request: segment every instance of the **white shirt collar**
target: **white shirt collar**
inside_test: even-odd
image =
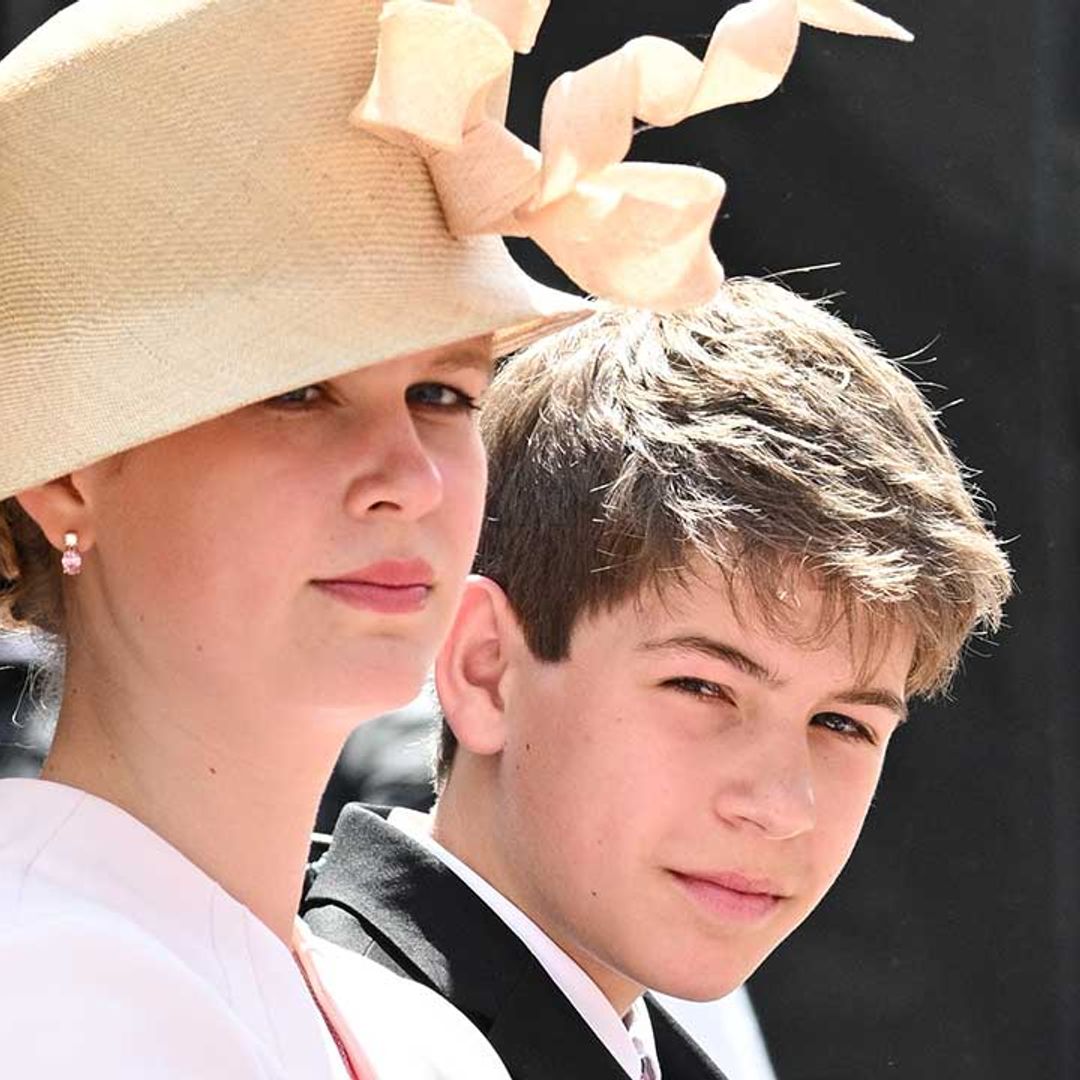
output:
[[[389,816],[389,822],[420,844],[461,879],[478,897],[484,901],[529,950],[611,1054],[633,1080],[641,1080],[641,1059],[635,1044],[635,1039],[651,1059],[658,1080],[660,1076],[653,1029],[646,1005],[642,997],[636,1000],[624,1021],[590,977],[533,921],[480,875],[437,842],[431,835],[432,820],[430,815],[407,809],[394,809]]]

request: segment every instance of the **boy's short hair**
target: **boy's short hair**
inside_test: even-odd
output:
[[[817,304],[767,280],[730,279],[715,303],[670,317],[612,308],[507,362],[483,405],[482,427],[490,461],[489,501],[475,568],[504,589],[534,656],[553,663],[566,658],[578,618],[609,609],[643,591],[685,584],[695,564],[720,568],[735,597],[750,597],[757,615],[782,628],[795,578],[808,577],[825,592],[823,634],[844,619],[865,625],[880,638],[901,622],[915,631],[915,651],[907,691],[924,695],[945,689],[970,636],[998,628],[1011,583],[1008,561],[980,512],[980,500],[915,384],[869,340]],[[456,746],[445,723],[437,773],[444,781]]]

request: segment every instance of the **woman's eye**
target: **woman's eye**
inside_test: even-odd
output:
[[[732,702],[731,694],[722,686],[707,680],[690,677],[679,677],[664,681],[662,685],[699,700]]]
[[[876,734],[870,727],[856,721],[850,717],[837,713],[827,712],[817,714],[812,718],[811,723],[849,739],[866,742],[872,745],[877,745],[878,741]]]
[[[301,387],[273,397],[266,400],[265,404],[273,408],[288,410],[300,410],[322,402],[327,396],[326,387],[320,384]]]
[[[462,391],[448,385],[436,383],[423,383],[409,387],[406,396],[409,405],[433,409],[470,411],[479,408],[476,400]]]

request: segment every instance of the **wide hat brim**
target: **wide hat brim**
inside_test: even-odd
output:
[[[582,299],[539,286],[517,268],[499,237],[451,238],[425,162],[417,152],[357,130],[348,120],[373,74],[381,0],[154,0],[82,0],[59,14],[0,64],[0,498],[291,388],[413,353],[489,334],[499,356],[584,317],[590,309]]]

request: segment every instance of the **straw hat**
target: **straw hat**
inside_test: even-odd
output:
[[[687,52],[673,71],[671,53],[641,48],[631,59],[639,92],[660,62],[666,96],[628,91],[625,59],[561,88],[545,112],[542,154],[517,142],[502,124],[512,52],[529,49],[547,0],[393,0],[209,0],[78,0],[0,62],[0,498],[112,454],[281,392],[394,357],[490,333],[499,355],[584,316],[585,302],[533,283],[512,261],[497,233],[532,234],[586,288],[613,299],[673,306],[705,299],[722,279],[707,236],[724,184],[706,171],[622,164],[635,114],[670,124],[697,110],[769,93],[789,63],[803,11],[795,0],[755,0],[715,38],[704,66]],[[821,9],[866,12],[848,0],[817,0],[806,6],[822,26]],[[882,33],[880,17],[868,14],[853,32]],[[605,130],[587,118],[598,103]]]
[[[578,316],[583,303],[531,283],[496,238],[456,240],[449,235],[424,160],[416,153],[357,130],[348,120],[374,74],[379,0],[81,0],[55,17],[0,64],[0,494],[7,495],[102,457],[282,391],[385,359],[494,332],[501,352]]]

